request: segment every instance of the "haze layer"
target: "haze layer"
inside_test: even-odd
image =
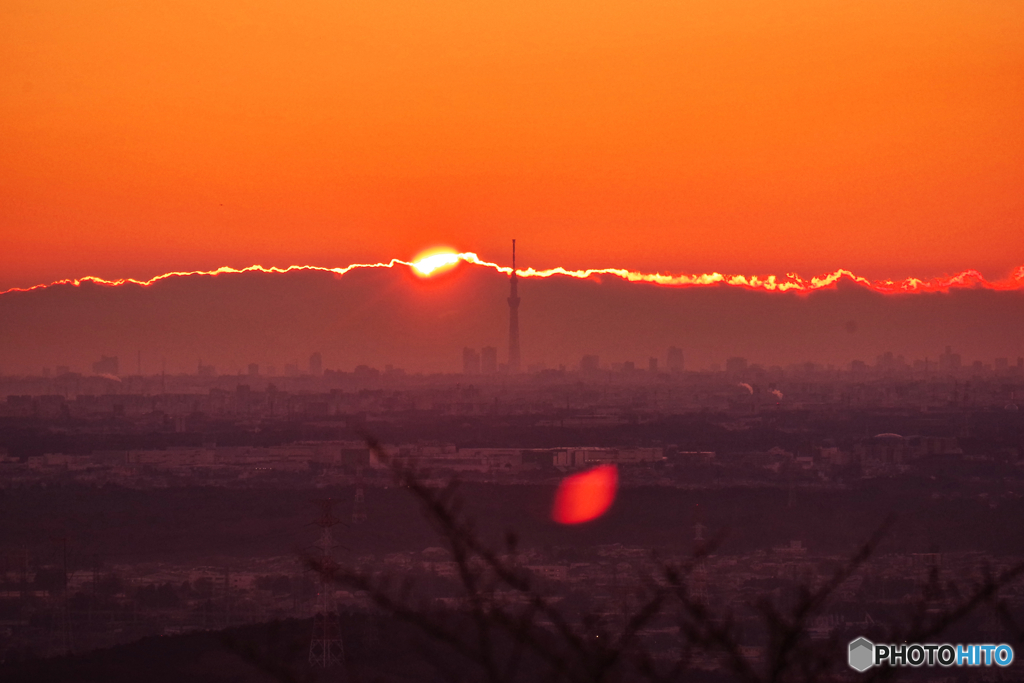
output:
[[[32,372],[62,364],[84,372],[101,354],[121,356],[126,374],[134,371],[136,354],[141,350],[146,374],[159,371],[159,359],[166,358],[169,372],[195,372],[199,358],[232,375],[252,362],[282,368],[286,362],[303,365],[311,352],[321,351],[325,367],[349,370],[359,364],[402,367],[410,371],[459,372],[463,347],[495,346],[504,362],[508,330],[508,276],[490,268],[464,264],[447,273],[424,280],[407,267],[353,270],[343,275],[314,271],[183,276],[161,280],[149,286],[65,285],[0,295],[0,318],[6,333],[0,336],[0,372]],[[664,358],[668,345],[683,348],[689,368],[702,368],[736,354],[767,365],[809,361],[846,366],[854,357],[870,361],[885,351],[933,360],[949,344],[969,360],[1024,356],[1024,290],[957,286],[946,292],[885,295],[846,280],[833,287],[803,294],[758,291],[736,286],[673,287],[627,282],[613,275],[583,279],[555,276],[547,278],[520,278],[523,363],[575,367],[583,354],[598,354],[604,362],[632,361],[644,368],[649,357]]]

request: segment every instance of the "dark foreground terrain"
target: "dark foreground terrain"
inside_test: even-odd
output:
[[[917,476],[851,482],[848,486],[727,485],[697,490],[651,486],[622,489],[609,514],[591,524],[566,528],[549,521],[554,485],[500,485],[469,483],[461,485],[468,515],[478,520],[484,537],[499,540],[507,530],[515,530],[524,544],[541,547],[598,545],[616,543],[673,551],[690,547],[696,505],[708,530],[728,534],[719,552],[745,553],[797,539],[813,551],[845,553],[864,541],[890,514],[897,520],[882,550],[886,552],[943,552],[980,551],[990,554],[1016,554],[1024,550],[1024,492],[993,481],[954,481],[945,477],[939,465]],[[294,489],[192,487],[144,490],[71,484],[64,487],[38,487],[0,491],[0,553],[52,553],[51,536],[70,537],[78,553],[115,561],[198,561],[215,556],[259,557],[288,555],[314,542],[318,531],[310,525],[317,512],[312,500],[337,498],[342,517],[351,510],[354,488]],[[337,530],[342,543],[355,555],[419,550],[439,543],[408,492],[394,486],[365,489],[366,523]]]

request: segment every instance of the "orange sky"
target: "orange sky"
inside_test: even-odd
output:
[[[1024,4],[1015,0],[841,1],[633,0],[570,2],[493,2],[286,0],[126,2],[91,0],[5,0],[0,12],[0,289],[77,276],[148,277],[169,270],[298,263],[333,266],[411,256],[438,242],[505,262],[508,238],[518,237],[524,266],[619,267],[650,271],[820,274],[843,266],[869,277],[930,276],[972,267],[999,279],[1024,260]]]

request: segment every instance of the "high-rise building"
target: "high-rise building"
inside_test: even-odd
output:
[[[648,368],[649,372],[653,374],[658,372],[658,358],[654,357],[649,357],[649,366]]]
[[[510,276],[510,294],[508,301],[510,312],[509,334],[508,367],[509,373],[517,373],[521,369],[518,309],[520,302],[517,289],[517,276],[515,262],[515,239],[512,239],[512,270]]]
[[[682,350],[673,346],[668,348],[667,355],[667,367],[670,372],[681,372],[684,368],[684,358]]]
[[[742,357],[731,357],[726,360],[726,372],[735,374],[744,372],[747,370],[748,364],[747,359]]]
[[[950,346],[945,346],[945,352],[939,356],[939,370],[947,372],[959,370],[962,364],[961,355],[958,353],[953,353]]]
[[[488,346],[481,349],[480,368],[484,374],[494,374],[498,371],[497,352],[497,348],[495,347]]]
[[[585,373],[598,371],[599,365],[599,356],[595,355],[584,355],[581,360],[580,365],[580,370]]]
[[[93,372],[96,374],[119,375],[119,362],[117,356],[101,356],[100,360],[92,364]]]
[[[321,353],[317,351],[312,353],[309,359],[309,371],[312,376],[321,376],[323,371]]]
[[[248,366],[248,376],[254,377],[259,375],[259,365],[255,363],[250,363]]]
[[[474,375],[479,374],[481,365],[481,358],[479,353],[474,349],[467,347],[463,348],[463,374],[470,375]]]

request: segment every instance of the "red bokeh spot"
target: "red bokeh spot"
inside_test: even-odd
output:
[[[613,503],[616,495],[618,477],[617,468],[613,465],[603,465],[581,473],[570,476],[563,480],[556,493],[552,513],[553,520],[562,524],[577,524],[593,520],[605,513]]]

